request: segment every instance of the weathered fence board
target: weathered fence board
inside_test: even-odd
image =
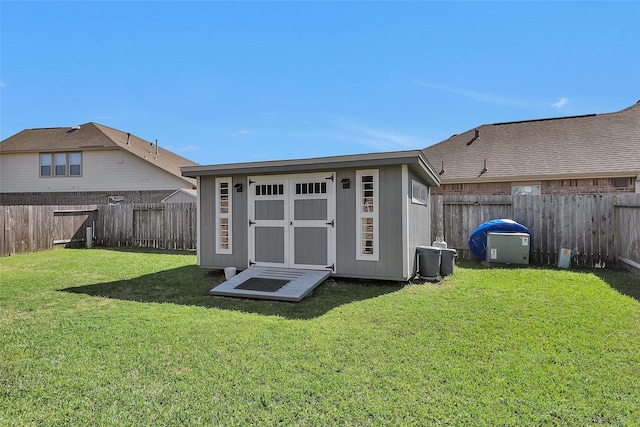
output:
[[[196,203],[171,204],[117,205],[91,206],[1,206],[0,225],[2,229],[0,236],[0,256],[48,250],[58,247],[80,246],[86,244],[86,226],[93,227],[94,244],[113,247],[132,246],[183,250],[196,249],[197,223]]]
[[[512,219],[528,227],[532,235],[532,263],[543,264],[556,264],[561,248],[571,249],[573,264],[586,266],[616,264],[618,255],[640,262],[640,194],[621,195],[574,195],[568,196],[552,195],[530,196],[446,196],[438,195],[432,197],[432,237],[443,236],[450,247],[458,249],[460,257],[469,258],[468,241],[470,235],[477,226],[491,219],[506,218]]]
[[[432,197],[431,205],[433,210],[432,218],[432,230],[435,230],[434,237],[443,235],[451,247],[459,248],[463,257],[469,257],[468,244],[468,238],[475,228],[480,224],[491,219],[508,217],[511,213],[511,196],[448,196],[438,195]]]
[[[167,249],[186,250],[196,248],[197,224],[196,216],[197,212],[195,203],[178,203],[174,204],[130,204],[101,206],[95,232],[96,244],[104,246],[132,246]]]
[[[525,196],[451,196],[435,195],[431,197],[432,238],[443,236],[450,247],[457,249],[460,257],[469,259],[468,238],[476,227],[486,221],[498,218],[510,218],[528,227],[532,234],[532,264],[555,264],[561,248],[572,249],[573,263],[578,265],[617,264],[619,257],[640,264],[640,194],[623,195]],[[151,204],[84,206],[1,206],[0,223],[0,256],[51,249],[73,241],[86,240],[86,226],[93,225],[94,241],[97,245],[114,247],[123,246],[136,246],[183,250],[197,248],[197,212],[195,203],[177,204]],[[63,242],[54,246],[54,241]]]
[[[86,226],[90,224],[95,216],[95,206],[1,206],[2,212],[0,216],[2,224],[2,233],[0,237],[0,256],[33,252],[68,246],[75,243],[84,242],[86,238]]]
[[[640,272],[640,194],[633,194],[631,195],[621,195],[617,197],[614,212],[615,235],[614,246],[619,261],[625,264],[634,271]]]

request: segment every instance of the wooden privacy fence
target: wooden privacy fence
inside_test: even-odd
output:
[[[561,248],[572,249],[572,263],[579,265],[616,264],[620,261],[634,265],[640,264],[640,194],[623,195],[523,196],[449,196],[435,195],[431,196],[432,238],[443,236],[450,247],[457,249],[460,257],[469,258],[468,238],[476,227],[486,221],[498,218],[512,219],[528,227],[532,234],[532,263],[555,264]],[[197,248],[197,211],[195,202],[174,204],[140,204],[85,206],[1,206],[0,256],[86,244],[86,226],[93,226],[94,244],[114,247],[131,246],[185,250]]]
[[[477,226],[489,220],[501,218],[512,219],[530,229],[532,236],[532,263],[543,264],[555,264],[561,248],[572,249],[572,263],[584,266],[593,266],[597,264],[618,264],[618,257],[640,263],[640,194],[619,195],[577,195],[565,196],[553,195],[531,196],[452,196],[434,195],[431,200],[433,237],[443,236],[450,247],[457,249],[460,257],[471,258],[467,240]]]
[[[66,247],[83,245],[86,241],[86,227],[92,225],[97,215],[96,206],[1,206],[0,225],[2,229],[0,236],[0,256],[33,252],[52,249],[56,247]]]
[[[142,204],[86,206],[1,206],[0,225],[2,229],[0,236],[0,256],[53,249],[59,247],[82,246],[86,245],[86,228],[93,227],[93,244],[114,247],[131,246],[186,250],[196,248],[197,226],[197,212],[195,203],[181,203],[177,204]]]
[[[106,246],[131,246],[183,250],[195,249],[197,245],[197,211],[195,203],[183,203],[169,204],[157,203],[155,204],[131,204],[100,206],[98,219],[95,230],[96,244]]]

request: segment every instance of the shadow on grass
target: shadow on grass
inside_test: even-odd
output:
[[[328,279],[314,290],[312,295],[297,303],[210,296],[209,290],[224,281],[224,275],[218,271],[208,272],[194,265],[163,271],[134,278],[82,286],[59,289],[64,292],[146,303],[168,303],[236,311],[271,316],[278,316],[289,319],[310,319],[321,316],[338,306],[372,298],[394,292],[402,288],[402,284],[383,282],[340,281]]]
[[[467,269],[484,269],[488,267],[484,266],[482,262],[474,258],[469,259],[457,258],[455,262],[455,266],[457,267],[461,267]]]
[[[600,269],[595,269],[593,273],[604,281],[619,293],[631,297],[640,302],[640,276],[621,270]]]
[[[621,269],[584,267],[571,267],[570,271],[594,274],[608,284],[611,288],[624,295],[629,296],[640,302],[640,276],[634,274]],[[475,259],[457,259],[456,266],[468,269],[509,268],[521,268],[544,269],[563,271],[568,271],[559,268],[554,265],[550,265],[532,264],[527,267],[520,267],[498,266],[490,267]]]
[[[191,255],[196,256],[196,250],[182,250],[164,249],[156,248],[134,247],[129,246],[125,247],[117,247],[99,246],[95,245],[94,248],[102,250],[118,252],[125,253],[141,253],[152,254],[175,255]]]

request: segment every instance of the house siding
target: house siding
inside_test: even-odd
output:
[[[141,191],[186,188],[192,188],[191,184],[184,179],[170,174],[159,168],[151,165],[134,155],[122,150],[82,151],[82,177],[39,177],[39,153],[3,153],[0,157],[0,193],[36,192],[125,191]]]
[[[160,202],[178,188],[191,188],[191,184],[183,179],[170,174],[163,170],[151,165],[131,154],[122,150],[82,151],[82,177],[39,177],[39,153],[3,153],[0,157],[0,196],[2,205],[106,204],[109,196],[123,196],[125,203],[151,203]]]

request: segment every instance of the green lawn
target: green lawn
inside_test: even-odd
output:
[[[484,269],[472,261],[456,266],[455,274],[440,284],[418,283],[404,286],[386,283],[327,281],[308,298],[297,304],[210,297],[206,292],[223,278],[196,268],[193,254],[180,254],[95,249],[54,251],[0,258],[0,426],[45,425],[112,426],[211,425],[587,425],[604,424],[625,426],[640,425],[640,282],[637,276],[608,272],[561,271],[550,269]]]

